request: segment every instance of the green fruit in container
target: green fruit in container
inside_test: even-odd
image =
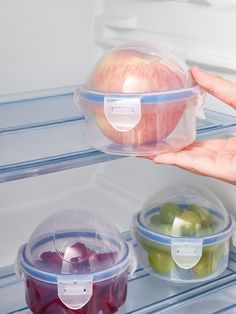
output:
[[[154,216],[152,216],[153,219],[150,219],[149,229],[154,232],[160,234],[167,235],[171,235],[172,233],[172,224],[164,224],[158,223],[159,219],[159,217],[158,218],[157,220],[156,216],[159,216],[161,215],[156,215]],[[157,223],[153,223],[154,220]]]
[[[201,221],[199,217],[195,212],[191,211],[184,211],[180,216],[175,218],[172,229],[173,235],[182,236],[180,235],[191,236],[195,236],[198,231],[200,230],[201,226]]]
[[[153,249],[153,246],[151,241],[145,238],[140,236],[136,236],[137,239],[144,250],[148,252],[149,251]]]
[[[228,255],[228,242],[224,242],[224,243],[217,244],[205,246],[203,249],[203,254],[213,253],[217,261],[218,261],[225,256]]]
[[[158,227],[159,228],[161,224],[160,214],[156,214],[150,217],[148,226],[150,230],[155,232],[159,232],[158,229],[159,231]]]
[[[167,253],[170,253],[170,248],[169,246],[157,243],[156,243],[141,236],[136,236],[136,237],[144,250],[147,252],[151,251],[156,249]]]
[[[172,203],[166,203],[160,207],[160,217],[161,223],[166,224],[172,224],[176,216],[178,216],[182,213],[182,209],[177,205]]]
[[[160,214],[156,214],[152,216],[151,216],[149,220],[149,224],[152,225],[153,225],[157,226],[161,224],[161,219]]]
[[[148,253],[148,260],[150,265],[154,271],[163,274],[165,274],[170,273],[174,266],[174,263],[170,254],[171,253],[168,253],[164,252],[154,249]]]
[[[163,252],[170,254],[171,254],[171,248],[170,246],[157,243],[154,244],[156,245],[152,248],[158,249],[156,250]]]
[[[203,237],[211,235],[214,233],[213,230],[213,228],[211,227],[204,227],[206,228],[202,228],[197,231],[196,232],[196,236],[199,237]]]
[[[212,244],[214,245],[208,245],[203,247],[203,254],[207,254],[211,252],[211,253],[215,253],[216,252],[220,249],[221,245],[217,244]]]
[[[205,277],[210,275],[214,273],[217,267],[218,262],[216,257],[214,253],[210,251],[208,253],[204,253],[199,261],[192,269],[193,272],[196,276],[201,277]]]
[[[200,206],[196,205],[189,205],[187,209],[187,210],[195,212],[200,218],[202,226],[204,227],[208,227],[211,226],[212,222],[212,217],[210,213],[204,208]]]
[[[159,233],[165,235],[171,235],[172,233],[172,225],[170,224],[163,224],[161,225],[157,228],[158,232]]]

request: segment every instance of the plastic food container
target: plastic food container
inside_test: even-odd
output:
[[[196,136],[196,115],[201,115],[201,106],[203,102],[204,94],[194,81],[185,63],[178,58],[167,49],[158,44],[142,42],[134,42],[125,44],[113,49],[106,54],[97,62],[90,75],[85,86],[80,86],[75,93],[75,101],[85,116],[87,132],[89,140],[95,148],[108,153],[124,155],[145,155],[179,150],[193,142]]]
[[[209,280],[214,278],[222,273],[226,268],[228,264],[230,238],[234,230],[234,221],[227,213],[223,205],[217,197],[208,190],[202,190],[196,187],[181,187],[173,186],[163,190],[150,198],[139,213],[134,218],[131,228],[136,248],[136,252],[139,262],[143,265],[144,269],[152,275],[162,279],[177,283],[191,283]]]
[[[59,212],[50,216],[39,225],[32,234],[27,244],[22,246],[18,253],[17,264],[17,272],[22,274],[25,280],[26,301],[28,306],[33,313],[74,313],[78,314],[97,313],[101,314],[116,313],[125,302],[127,293],[127,274],[132,260],[128,246],[114,226],[103,217],[90,211],[73,209]]]

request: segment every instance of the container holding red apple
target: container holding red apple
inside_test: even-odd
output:
[[[95,66],[87,81],[86,85],[78,88],[75,94],[75,99],[80,109],[84,112],[88,136],[94,147],[106,152],[124,155],[143,155],[178,150],[188,145],[194,141],[196,134],[196,115],[203,102],[203,92],[194,82],[187,66],[167,49],[158,44],[134,42],[136,43],[128,43],[113,49],[104,55]]]

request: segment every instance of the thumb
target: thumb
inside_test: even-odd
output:
[[[236,109],[236,83],[231,82],[222,78],[206,73],[202,71],[198,68],[194,66],[191,70],[193,76],[197,83],[204,89],[209,93],[219,99],[226,103],[235,109]]]

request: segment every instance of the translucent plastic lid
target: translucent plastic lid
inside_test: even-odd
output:
[[[229,217],[224,206],[218,198],[211,192],[206,189],[199,189],[199,187],[184,187],[172,186],[156,194],[147,201],[143,209],[137,218],[141,230],[150,231],[150,237],[157,235],[170,237],[187,238],[208,238],[213,240],[212,236],[218,235],[226,230],[230,223]],[[219,240],[216,236],[215,240]]]
[[[101,274],[106,277],[106,270],[108,270],[108,277],[110,269],[114,269],[118,265],[125,259],[127,265],[127,259],[128,249],[117,228],[102,216],[91,211],[85,210],[72,209],[61,211],[50,216],[37,227],[31,236],[29,241],[26,246],[24,256],[24,264],[47,273],[59,275],[66,275],[70,274],[77,275],[92,275]],[[98,280],[101,279],[98,275]]]
[[[122,45],[113,49],[104,55],[97,63],[91,73],[85,85],[80,87],[76,90],[74,99],[80,110],[83,106],[83,101],[87,102],[85,111],[98,111],[97,105],[103,105],[105,116],[114,129],[121,132],[131,131],[140,121],[143,110],[141,106],[164,104],[170,103],[179,110],[180,102],[191,99],[195,100],[197,115],[204,115],[200,110],[203,103],[204,97],[204,93],[201,89],[194,81],[190,72],[185,63],[166,48],[157,43],[141,42],[130,42]]]
[[[188,88],[193,86],[193,81],[185,63],[174,55],[166,48],[156,43],[142,42],[130,42],[122,45],[113,49],[103,56],[98,62],[91,73],[86,86],[88,90],[104,93],[104,92],[115,93],[148,93],[165,92]]]
[[[57,289],[57,293],[58,297],[67,308],[75,310],[79,309],[86,305],[97,290],[96,283],[104,280],[114,282],[118,275],[127,273],[132,260],[128,246],[122,238],[121,235],[114,225],[109,222],[106,218],[94,212],[80,209],[63,210],[46,218],[34,231],[26,245],[22,246],[18,253],[16,268],[18,274],[25,274],[36,280],[36,285],[42,286],[42,282],[50,283],[53,290]]]
[[[226,210],[220,200],[211,192],[205,188],[181,186],[170,186],[154,195],[147,201],[142,210],[134,219],[134,234],[144,243],[148,240],[153,246],[161,244],[164,247],[169,249],[173,260],[180,268],[186,269],[190,269],[199,262],[202,255],[204,246],[210,246],[228,240],[232,234],[234,229],[234,220],[227,214]]]

